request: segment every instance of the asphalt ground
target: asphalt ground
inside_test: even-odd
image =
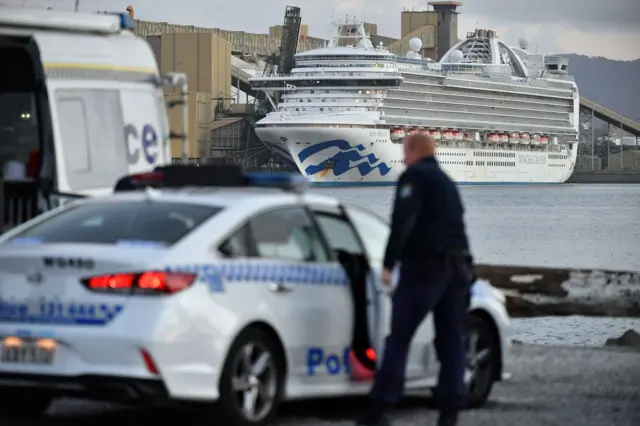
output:
[[[611,348],[556,347],[532,345],[515,345],[507,370],[513,374],[509,380],[496,385],[489,403],[482,409],[465,411],[461,417],[461,426],[635,426],[640,426],[640,351]],[[79,400],[62,399],[55,402],[50,408],[47,417],[38,419],[0,417],[0,426],[68,426],[93,425],[142,426],[169,422],[185,426],[189,424],[189,412],[165,409],[134,409]],[[283,405],[276,426],[345,426],[353,424],[353,419],[364,402],[364,398],[342,398],[338,400],[325,400]],[[429,409],[430,401],[426,394],[409,396],[391,413],[395,426],[433,425],[435,421],[435,412]]]

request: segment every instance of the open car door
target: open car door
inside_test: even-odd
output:
[[[389,332],[391,315],[391,299],[382,282],[383,259],[390,230],[387,222],[383,219],[371,212],[357,207],[345,206],[344,211],[358,234],[365,249],[368,264],[366,284],[367,300],[366,314],[371,342],[375,351],[376,359],[381,359],[384,347],[385,339]],[[417,330],[411,345],[407,365],[407,380],[414,381],[419,381],[433,375],[433,362],[435,358],[433,350],[433,338],[434,334],[432,314],[429,314]],[[357,372],[359,368],[352,368],[353,373]]]
[[[357,225],[357,213],[348,207],[343,207],[344,215],[351,223],[358,235],[365,254],[359,267],[360,272],[356,282],[352,282],[351,291],[354,302],[355,315],[353,340],[351,345],[350,372],[352,380],[371,380],[379,364],[378,360],[383,351],[384,342],[389,330],[389,323],[391,308],[390,299],[384,288],[382,280],[382,259],[384,252],[377,250],[371,250],[371,246],[368,242],[370,235],[365,238]],[[373,236],[385,240],[383,244],[386,245],[387,232],[382,235]]]

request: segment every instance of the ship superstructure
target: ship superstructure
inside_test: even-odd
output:
[[[577,86],[568,72],[568,60],[560,57],[529,54],[526,40],[521,40],[518,48],[506,46],[492,30],[477,29],[446,52],[438,63],[421,56],[422,41],[418,38],[410,39],[408,53],[403,57],[394,55],[381,45],[373,45],[362,24],[351,21],[340,25],[336,35],[326,47],[297,54],[291,74],[254,77],[251,81],[253,88],[265,92],[275,111],[257,123],[256,130],[259,137],[277,153],[291,157],[304,175],[317,185],[381,185],[394,183],[403,170],[401,141],[405,135],[417,132],[429,133],[438,140],[438,161],[455,181],[469,184],[564,183],[572,173],[577,153],[579,98]]]

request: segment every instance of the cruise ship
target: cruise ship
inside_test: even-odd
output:
[[[432,135],[438,141],[437,158],[442,168],[459,184],[540,184],[565,183],[571,175],[576,164],[579,117],[579,90],[569,73],[567,58],[529,54],[526,40],[521,39],[518,47],[507,46],[492,30],[478,29],[450,48],[438,62],[421,57],[422,41],[418,38],[411,38],[407,55],[396,56],[381,44],[374,46],[363,25],[352,21],[338,26],[336,35],[324,48],[298,53],[295,57],[295,66],[289,75],[256,76],[250,80],[252,87],[265,93],[274,111],[256,123],[256,134],[273,152],[291,159],[314,186],[373,186],[394,184],[404,169],[402,139],[416,131]]]

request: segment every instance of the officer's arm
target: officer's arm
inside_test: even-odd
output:
[[[402,249],[408,237],[413,231],[416,225],[421,208],[424,200],[425,188],[424,178],[416,169],[408,168],[400,178],[397,187],[391,222],[391,230],[387,246],[383,265],[385,269],[392,269],[398,260]]]

